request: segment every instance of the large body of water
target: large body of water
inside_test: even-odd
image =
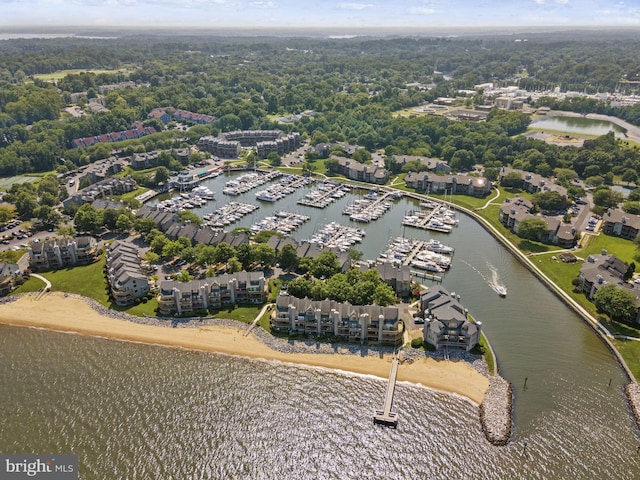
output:
[[[395,407],[401,420],[396,430],[372,425],[372,410],[382,404],[386,382],[380,379],[254,360],[104,340],[37,330],[0,326],[0,452],[78,453],[82,478],[129,478],[346,479],[355,478],[496,479],[639,478],[638,432],[622,391],[626,377],[598,337],[476,223],[464,216],[452,234],[437,234],[443,242],[456,247],[453,266],[442,281],[445,287],[460,294],[462,302],[484,326],[498,357],[502,375],[514,384],[514,425],[511,443],[503,448],[489,445],[480,429],[478,407],[461,398],[403,384],[396,390]],[[368,233],[360,248],[373,259],[393,236],[402,234],[401,215],[413,205],[403,198],[383,218],[364,227]],[[295,237],[305,238],[326,221],[347,220],[339,212],[353,197],[346,196],[327,210],[311,210],[315,218]],[[257,221],[277,209],[305,211],[294,202],[303,195],[303,191],[275,204],[264,205],[253,215]],[[508,297],[500,299],[486,283],[494,270],[508,289]],[[427,238],[432,234],[406,228],[406,237]],[[210,210],[229,199],[219,194],[219,199],[202,210]],[[207,182],[219,192],[224,176]],[[247,218],[241,224],[248,225],[255,219]],[[253,191],[244,196],[253,201]]]
[[[624,129],[614,123],[604,120],[592,119],[583,117],[555,115],[553,116],[544,116],[533,120],[531,126],[541,129],[546,129],[554,131],[566,132],[579,134],[596,135],[604,135],[611,131],[615,133],[616,137],[624,138]]]

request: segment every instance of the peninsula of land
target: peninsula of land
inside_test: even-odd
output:
[[[344,371],[387,378],[391,363],[391,355],[381,357],[340,354],[284,353],[270,348],[252,335],[244,336],[244,330],[235,327],[209,325],[190,328],[174,328],[139,324],[102,315],[80,298],[50,293],[36,301],[35,296],[23,296],[17,300],[0,305],[0,323],[9,325],[42,328],[51,330],[112,339],[219,353]],[[427,357],[416,361],[400,364],[397,379],[465,397],[477,404],[481,404],[489,385],[489,379],[466,362],[438,361]]]

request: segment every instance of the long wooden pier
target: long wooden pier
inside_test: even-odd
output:
[[[374,424],[380,424],[388,426],[397,427],[398,420],[397,417],[397,413],[391,411],[396,383],[397,372],[399,363],[398,353],[395,353],[392,363],[383,410],[376,410],[374,416]]]

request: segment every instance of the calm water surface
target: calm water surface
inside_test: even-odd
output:
[[[639,478],[640,462],[637,452],[638,434],[623,394],[625,377],[597,336],[540,284],[478,225],[463,216],[455,232],[437,237],[456,248],[453,266],[442,281],[445,287],[460,294],[469,312],[482,322],[499,359],[502,374],[515,385],[514,428],[511,443],[505,447],[491,447],[480,430],[477,407],[462,398],[400,384],[394,405],[401,418],[397,430],[372,426],[371,411],[383,402],[385,380],[313,369],[35,330],[0,326],[0,452],[77,452],[81,465],[81,478],[146,478],[329,479],[372,478],[399,479],[554,479]],[[374,258],[392,237],[402,234],[400,215],[413,204],[403,199],[380,220],[365,226],[368,234],[360,247],[368,258]],[[325,221],[346,220],[339,212],[353,197],[346,196],[328,210],[310,210],[316,216],[296,238],[306,238]],[[242,224],[247,225],[271,213],[274,208],[305,211],[294,203],[302,194],[264,206]],[[508,296],[502,300],[487,285],[493,271],[508,288]],[[405,229],[406,237],[429,238],[427,232]],[[219,186],[223,176],[209,182]],[[201,211],[216,208],[214,202]],[[253,201],[253,191],[245,196]]]
[[[563,116],[558,115],[556,116],[544,116],[533,120],[531,125],[540,128],[551,130],[581,134],[596,135],[605,135],[610,131],[614,131],[615,135],[622,138],[624,129],[614,123],[604,120],[591,119],[583,117]]]

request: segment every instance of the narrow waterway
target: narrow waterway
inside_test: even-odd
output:
[[[360,248],[367,258],[375,258],[392,237],[435,238],[456,248],[453,266],[443,279],[444,287],[461,295],[461,300],[486,331],[498,357],[502,375],[514,384],[514,429],[511,443],[505,447],[490,446],[481,432],[477,407],[460,398],[400,384],[394,407],[401,419],[397,430],[372,426],[371,413],[384,399],[385,380],[187,351],[123,343],[43,331],[0,326],[0,452],[72,452],[81,455],[81,478],[309,478],[395,478],[580,479],[605,478],[633,479],[639,477],[638,433],[623,394],[624,375],[598,337],[476,223],[463,216],[452,234],[438,234],[401,227],[402,214],[414,204],[404,198],[379,220],[362,226],[368,232]],[[304,190],[274,204],[266,204],[239,224],[247,226],[278,208],[314,215],[295,236],[306,239],[325,222],[348,220],[339,211],[356,197],[348,195],[324,211],[296,205]],[[219,192],[226,179],[221,176],[208,182],[219,198],[202,209],[204,213],[229,200]],[[494,275],[508,288],[507,298],[500,298],[488,285]],[[234,199],[254,202],[254,191]]]

